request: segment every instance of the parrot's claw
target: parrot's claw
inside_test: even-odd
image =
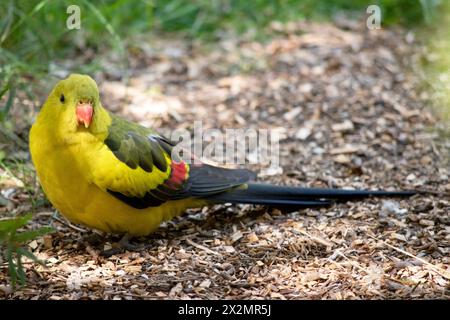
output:
[[[129,234],[125,234],[121,239],[119,242],[115,243],[113,248],[106,250],[102,251],[102,255],[106,257],[109,257],[116,254],[122,253],[125,251],[141,251],[149,247],[151,245],[145,244],[134,244],[130,242],[131,238]]]
[[[80,243],[84,244],[85,246],[90,245],[94,247],[101,245],[104,241],[104,237],[101,235],[97,233],[90,233],[86,235],[82,235],[80,239],[79,238]]]

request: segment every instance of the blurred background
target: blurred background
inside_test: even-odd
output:
[[[186,1],[182,0],[112,1],[48,1],[5,0],[0,3],[0,96],[2,103],[0,107],[0,121],[4,121],[12,105],[15,88],[24,84],[31,91],[29,79],[39,78],[43,75],[52,74],[65,61],[76,58],[84,62],[68,68],[74,71],[87,73],[99,69],[105,57],[115,56],[115,61],[123,68],[120,72],[124,73],[129,66],[129,55],[144,45],[151,47],[154,38],[180,37],[193,41],[212,44],[223,39],[237,37],[267,42],[275,31],[270,27],[275,22],[285,23],[291,21],[335,21],[339,19],[357,20],[366,17],[366,9],[371,3],[381,7],[383,28],[404,28],[414,30],[432,53],[424,58],[424,64],[435,73],[445,73],[431,76],[428,85],[437,85],[435,79],[448,80],[449,58],[447,54],[449,47],[449,1],[437,0],[298,0],[252,1],[230,0],[208,0]],[[66,9],[74,3],[81,8],[81,29],[70,30],[64,27],[68,16]]]

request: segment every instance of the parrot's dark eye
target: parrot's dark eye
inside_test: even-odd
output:
[[[61,94],[60,98],[60,102],[63,103],[65,102],[65,98],[64,94]]]

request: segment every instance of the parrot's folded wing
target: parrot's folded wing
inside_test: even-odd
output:
[[[112,120],[107,137],[104,142],[104,153],[99,157],[93,156],[91,160],[92,182],[121,201],[135,208],[141,209],[158,206],[167,201],[191,198],[203,198],[229,190],[255,178],[254,172],[246,170],[234,170],[210,166],[205,164],[191,165],[185,163],[171,152],[175,143],[157,134],[151,130],[112,115]]]

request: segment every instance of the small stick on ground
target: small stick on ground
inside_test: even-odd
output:
[[[84,233],[89,232],[86,230],[76,226],[65,220],[59,218],[55,215],[53,215],[52,218],[57,221],[66,226],[73,229],[74,230]]]
[[[214,255],[221,256],[221,254],[210,249],[206,247],[195,242],[188,238],[186,238],[185,241],[189,244],[197,248]]]
[[[383,240],[378,239],[372,236],[368,235],[370,237],[378,241],[380,241],[388,247],[393,249],[408,256],[417,260],[426,265],[430,267],[430,269],[447,279],[450,280],[450,274],[446,271],[439,268],[425,260],[410,253],[400,248],[394,246],[390,244]]]
[[[305,231],[299,228],[295,228],[295,230],[304,235],[310,238],[315,242],[324,246],[328,248],[332,248],[333,247],[333,243],[330,241],[317,236],[312,235]]]

